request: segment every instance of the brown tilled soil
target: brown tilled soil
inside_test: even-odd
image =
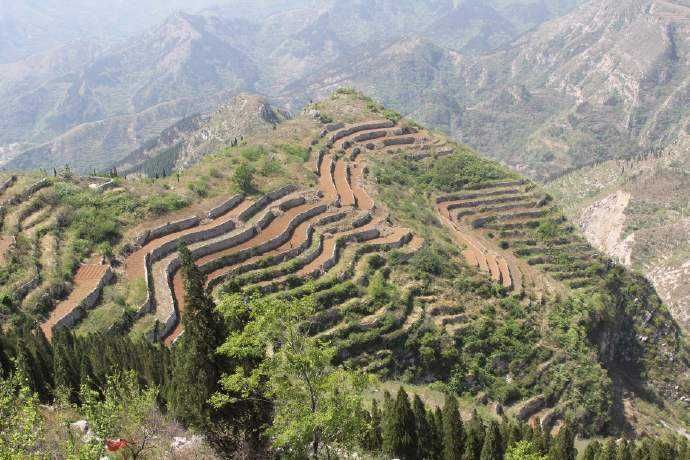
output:
[[[149,242],[126,258],[124,266],[126,279],[133,280],[145,276],[145,260],[146,254],[168,242],[173,241],[186,234],[192,233],[212,228],[234,219],[243,211],[254,203],[250,200],[245,200],[236,207],[224,215],[206,224],[181,231],[173,233]]]
[[[6,261],[6,255],[12,245],[14,241],[14,238],[10,236],[0,236],[0,264],[4,264]]]
[[[341,206],[355,206],[355,197],[347,176],[347,165],[343,159],[339,159],[336,164],[334,175],[335,183],[337,191],[341,199]]]
[[[324,193],[324,200],[329,203],[335,201],[338,197],[338,192],[333,178],[331,174],[331,165],[333,161],[332,155],[328,154],[324,156],[324,157],[320,167],[319,188]]]
[[[109,265],[101,264],[95,257],[81,265],[76,274],[73,281],[74,288],[66,299],[58,304],[50,314],[47,320],[41,324],[41,328],[48,339],[52,339],[52,327],[63,317],[70,312],[96,287],[107,271]]]
[[[363,164],[356,162],[351,165],[351,172],[352,190],[357,203],[358,208],[365,210],[371,210],[374,206],[374,202],[364,188],[364,179],[363,175],[364,169]]]

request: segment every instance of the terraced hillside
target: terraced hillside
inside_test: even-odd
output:
[[[26,244],[36,263],[27,265],[26,276],[56,269],[65,289],[50,305],[33,313],[48,337],[58,327],[72,327],[79,335],[105,330],[173,345],[184,333],[180,319],[187,309],[178,247],[186,244],[217,303],[260,296],[294,299],[314,297],[318,310],[304,322],[310,332],[337,347],[337,361],[378,373],[382,378],[440,385],[459,394],[478,396],[481,403],[497,402],[523,420],[538,417],[549,430],[567,417],[575,420],[584,433],[652,430],[660,408],[649,404],[648,391],[664,402],[664,419],[673,430],[687,426],[687,351],[684,337],[648,282],[611,262],[589,246],[548,195],[532,183],[440,135],[403,119],[356,92],[342,89],[327,100],[308,106],[300,115],[280,123],[268,134],[257,135],[207,156],[177,177],[105,181],[87,186],[77,178],[57,177],[7,209],[11,247]],[[63,226],[64,209],[84,201],[116,216],[112,235],[80,252],[79,262],[66,271],[61,268],[64,237],[76,238],[77,229]],[[55,231],[41,231],[55,216]],[[34,242],[25,240],[35,227]],[[10,248],[5,259],[16,258]]]

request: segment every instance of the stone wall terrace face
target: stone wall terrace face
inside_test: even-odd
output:
[[[141,247],[151,241],[168,235],[174,233],[198,226],[201,220],[198,216],[190,216],[190,217],[176,221],[170,222],[155,228],[143,232],[135,237],[134,242],[135,246]]]
[[[269,203],[285,196],[298,190],[298,186],[294,184],[290,184],[269,193],[258,199],[253,205],[249,207],[238,216],[238,220],[245,222],[247,221],[255,215],[262,209],[266,207]]]
[[[351,135],[361,131],[365,131],[390,128],[394,126],[393,122],[388,120],[388,121],[377,122],[358,125],[345,129],[343,129],[337,132],[330,138],[330,142],[334,143],[343,138]]]
[[[86,315],[86,311],[94,307],[100,298],[103,288],[111,281],[114,275],[110,267],[109,266],[97,284],[81,301],[74,309],[59,319],[52,328],[53,332],[63,328],[70,328],[74,326],[74,324]]]
[[[0,185],[0,194],[4,193],[5,191],[15,183],[17,179],[17,175],[13,175],[5,181]]]
[[[244,194],[239,193],[209,211],[207,215],[208,219],[214,219],[219,217],[225,214],[233,209],[241,203],[245,198]]]
[[[407,145],[412,144],[416,141],[414,137],[403,137],[399,138],[394,138],[384,139],[382,144],[386,147],[396,145]]]
[[[519,194],[523,192],[516,188],[512,188],[510,189],[493,191],[482,193],[474,192],[476,193],[462,193],[452,194],[436,197],[436,204],[444,203],[450,201],[458,201],[490,196]]]

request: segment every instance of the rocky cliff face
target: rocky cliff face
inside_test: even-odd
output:
[[[690,168],[690,136],[682,135],[666,149],[629,161],[609,161],[570,173],[549,184],[549,190],[566,205],[566,211],[578,223],[590,242],[595,246],[626,265],[642,272],[650,279],[675,318],[686,330],[690,330],[690,220],[687,213],[690,200],[690,180],[687,172]]]
[[[156,175],[169,175],[172,171],[190,166],[200,160],[203,155],[216,151],[239,141],[242,137],[269,131],[277,124],[290,117],[289,113],[271,106],[264,98],[249,94],[240,94],[211,113],[198,115],[186,118],[165,130],[156,138],[152,139],[126,157],[118,167],[122,172],[139,173],[151,176]]]

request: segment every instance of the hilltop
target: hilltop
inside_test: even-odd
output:
[[[327,99],[307,106],[301,113],[252,132],[209,154],[207,143],[182,174],[156,178],[82,177],[61,169],[54,178],[21,174],[7,179],[3,192],[3,310],[5,330],[36,321],[49,339],[62,328],[82,337],[101,331],[172,345],[184,335],[185,298],[178,243],[186,243],[210,293],[219,305],[236,294],[264,299],[315,298],[317,312],[305,320],[311,334],[336,347],[336,362],[378,374],[382,380],[416,382],[462,395],[487,412],[489,403],[522,420],[540,420],[545,430],[557,429],[568,418],[582,434],[634,434],[687,431],[688,361],[686,338],[648,281],[610,260],[589,244],[550,195],[536,184],[438,133],[407,119],[355,91],[341,88]],[[206,131],[203,126],[184,135],[190,140]]]

